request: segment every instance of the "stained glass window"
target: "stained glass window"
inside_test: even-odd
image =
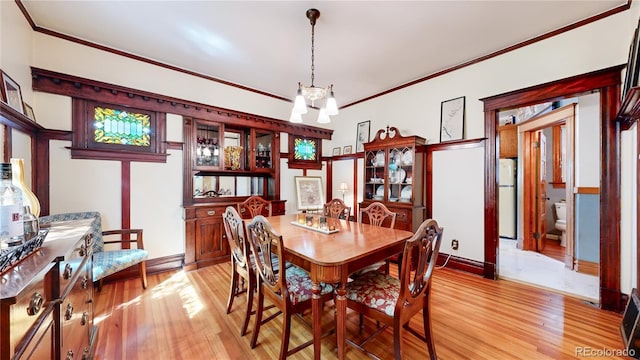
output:
[[[150,116],[146,114],[131,112],[103,107],[94,107],[94,141],[98,143],[129,145],[141,147],[150,147],[150,126],[151,128]]]
[[[312,161],[316,160],[317,154],[317,141],[314,139],[297,138],[297,136],[294,140],[294,160],[305,160]]]

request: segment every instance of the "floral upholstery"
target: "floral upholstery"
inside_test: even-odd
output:
[[[73,213],[66,213],[43,216],[38,219],[40,225],[46,225],[55,222],[68,221],[84,219],[94,219],[91,225],[91,233],[93,240],[93,265],[92,269],[93,281],[97,281],[105,277],[132,266],[140,263],[148,258],[148,251],[141,249],[128,249],[104,251],[104,240],[102,232],[101,220],[101,216],[99,212],[77,212]]]
[[[293,305],[310,300],[312,296],[312,287],[313,283],[308,273],[297,266],[290,264],[286,264],[286,280],[290,298],[292,305]],[[328,284],[321,284],[321,295],[325,295],[333,291],[333,287]]]
[[[358,302],[368,307],[379,311],[389,316],[393,317],[400,290],[400,280],[379,271],[370,271],[356,278],[351,282],[346,285],[346,298],[350,300]]]

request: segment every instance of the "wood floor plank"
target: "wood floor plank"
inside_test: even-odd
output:
[[[432,297],[432,325],[439,359],[584,359],[584,351],[608,351],[598,359],[616,359],[615,354],[623,346],[618,328],[621,320],[621,314],[600,310],[579,299],[504,280],[491,281],[474,275],[447,269],[439,269],[434,273]],[[254,325],[252,316],[248,334],[241,338],[240,333],[246,302],[246,294],[235,299],[231,314],[225,314],[230,279],[229,264],[225,263],[189,272],[174,271],[150,275],[148,288],[143,290],[138,279],[105,284],[95,298],[96,323],[100,333],[96,347],[96,359],[272,359],[278,356],[282,321],[280,317],[262,327],[257,347],[252,350],[249,345]],[[384,333],[366,346],[382,359],[393,359],[393,339],[391,330],[387,329]],[[428,358],[426,346],[412,335],[405,333],[405,359]],[[347,317],[347,337],[358,340],[375,329],[376,323],[366,320],[364,335],[359,334],[358,315],[349,311]],[[290,344],[291,348],[311,339],[311,331],[298,319],[294,317]],[[335,334],[322,339],[322,359],[335,358]],[[327,305],[323,318],[323,330],[329,330],[333,325],[333,309]],[[347,345],[347,359],[369,359],[365,354]],[[290,357],[294,359],[310,359],[313,353],[310,347]],[[411,326],[422,333],[422,317],[418,315],[411,320]]]

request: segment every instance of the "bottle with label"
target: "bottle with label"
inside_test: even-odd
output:
[[[19,244],[23,238],[24,231],[22,215],[23,208],[22,201],[22,194],[19,188],[12,184],[12,169],[10,163],[0,163],[0,247],[5,247]]]

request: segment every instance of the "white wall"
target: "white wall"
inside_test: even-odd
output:
[[[329,126],[335,130],[333,141],[323,141],[323,155],[329,155],[334,146],[355,145],[357,122],[371,120],[371,134],[388,125],[396,126],[404,135],[417,135],[427,138],[429,143],[439,142],[440,106],[442,101],[461,96],[466,96],[465,138],[481,138],[485,136],[482,98],[625,63],[631,38],[638,19],[639,2],[633,2],[631,11],[626,11],[543,41],[341,110]],[[39,122],[48,129],[71,130],[70,100],[66,97],[32,92],[30,88],[30,65],[41,68],[212,105],[275,118],[289,119],[290,103],[169,70],[97,50],[39,33],[33,33],[14,2],[1,1],[1,42],[0,66],[22,85],[23,96],[33,107]],[[144,238],[153,257],[175,254],[185,245],[178,209],[182,189],[178,181],[180,153],[172,151],[167,164],[136,164],[132,166],[132,225],[145,226],[145,231],[154,235]],[[108,226],[118,227],[120,217],[119,165],[104,161],[71,160],[65,142],[53,142],[51,163],[52,181],[51,212],[90,209],[102,211]],[[483,210],[484,188],[473,189],[457,199],[456,207],[467,209],[465,217],[446,216],[447,199],[438,199],[433,214],[446,222],[445,236],[459,236],[461,240],[460,256],[482,261],[484,250]],[[474,185],[484,178],[484,166],[475,149],[468,156],[458,156],[458,150],[439,153],[433,169],[435,178],[460,180],[459,171],[464,168],[464,174]],[[295,210],[295,194],[292,176],[302,174],[302,170],[289,170],[282,159],[281,194],[287,201],[287,213]],[[631,201],[623,200],[623,224],[622,241],[625,246],[636,241],[628,227],[637,211]],[[179,117],[168,117],[168,139],[180,141],[181,121]],[[435,197],[451,192],[451,182],[435,184]],[[629,194],[635,191],[634,184],[628,180],[623,183],[623,193]],[[628,139],[627,149],[634,148],[637,138]],[[162,200],[154,198],[156,189],[163,189]],[[634,170],[629,168],[631,160],[623,163],[625,174]],[[629,276],[629,265],[625,262],[622,276]],[[155,208],[159,203],[168,208],[159,211]],[[310,175],[324,175],[325,168]],[[75,179],[71,174],[82,174],[82,180]],[[286,136],[282,136],[282,147],[286,149]]]
[[[600,92],[579,97],[577,111],[575,126],[575,181],[574,183],[575,187],[600,187],[600,160],[601,156],[600,135]]]
[[[433,188],[438,190],[433,191],[432,208],[432,216],[444,230],[441,248],[442,253],[453,253],[457,256],[484,262],[484,244],[478,241],[484,231],[484,147],[474,147],[476,148],[437,151],[433,152],[432,160],[433,168],[444,171],[433,171]],[[450,246],[452,238],[459,240],[459,251],[453,251]]]
[[[621,276],[621,292],[629,294],[633,288],[636,288],[638,283],[637,274],[637,237],[638,229],[637,206],[638,190],[636,186],[638,177],[638,164],[640,160],[638,152],[638,124],[636,123],[633,128],[621,134],[621,222],[620,230],[621,238],[621,269],[623,269]]]

